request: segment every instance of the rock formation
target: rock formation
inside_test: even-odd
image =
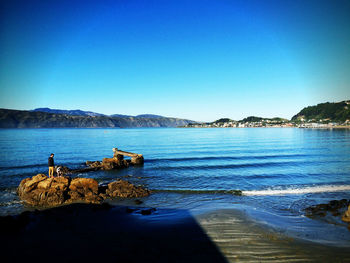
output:
[[[120,180],[119,180],[108,184],[108,188],[106,190],[106,195],[113,198],[118,197],[129,198],[138,197],[142,197],[149,194],[145,189],[141,187],[137,187],[131,184],[126,181]]]
[[[87,170],[100,170],[98,169],[105,170],[109,170],[129,167],[129,165],[141,165],[144,163],[144,159],[142,154],[139,154],[122,151],[117,149],[118,148],[113,148],[113,152],[114,152],[113,158],[105,158],[101,161],[103,162],[95,161],[96,162],[87,161],[86,164],[89,167],[84,169]],[[125,156],[131,157],[131,160],[125,160],[124,157]],[[78,171],[81,172],[81,169]]]
[[[342,217],[342,220],[345,222],[350,223],[350,205],[349,205],[347,210],[345,212]]]
[[[323,221],[328,223],[332,223],[336,222],[339,223],[340,219],[340,217],[343,222],[348,223],[347,229],[348,228],[350,232],[350,200],[344,199],[340,200],[333,200],[326,204],[320,204],[308,207],[305,210],[305,215],[310,218],[313,219],[323,220]]]
[[[327,213],[331,213],[334,216],[340,216],[341,214],[341,210],[345,207],[346,207],[350,204],[350,200],[344,199],[340,200],[333,200],[326,204],[320,204],[312,206],[309,207],[305,209],[306,215],[310,218],[323,217],[327,215]]]
[[[100,161],[86,161],[86,167],[75,169],[71,169],[67,167],[63,166],[56,166],[56,172],[59,167],[61,175],[65,175],[77,173],[83,173],[92,171],[103,170],[110,170],[123,168],[127,168],[131,165],[144,165],[144,158],[142,154],[131,153],[119,150],[117,148],[113,148],[114,155],[113,158],[103,158],[102,162]],[[128,160],[124,159],[124,156],[132,157]]]
[[[142,165],[144,163],[144,159],[142,154],[138,154],[124,151],[122,151],[117,148],[113,148],[114,156],[114,158],[116,158],[121,160],[125,157],[123,156],[127,156],[131,157],[131,159],[130,163],[133,165]]]
[[[112,198],[121,197],[121,198],[144,197],[149,195],[150,191],[142,187],[138,187],[126,181],[120,180],[109,183],[107,187],[99,186],[96,180],[89,178],[72,178],[65,176],[50,178],[43,174],[38,174],[38,175],[22,180],[17,190],[19,196],[26,204],[34,206],[42,206],[44,207],[55,206],[74,202],[99,203],[108,198]]]
[[[144,159],[142,155],[137,155],[139,156],[135,156],[131,158],[131,164],[136,165],[142,165],[144,163]]]

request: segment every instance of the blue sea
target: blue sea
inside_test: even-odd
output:
[[[309,206],[328,202],[335,199],[350,199],[350,130],[344,129],[252,128],[192,128],[149,128],[145,129],[0,129],[0,215],[17,214],[27,209],[16,196],[16,188],[22,179],[41,173],[47,173],[47,160],[50,153],[55,153],[55,164],[74,168],[83,167],[86,160],[93,161],[113,156],[112,148],[143,154],[145,159],[144,166],[111,171],[98,171],[73,176],[96,178],[101,184],[120,178],[127,180],[137,185],[142,185],[154,191],[151,196],[143,199],[143,206],[186,209],[195,215],[221,209],[238,209],[260,224],[290,236],[307,240],[338,246],[350,246],[350,232],[341,220],[331,217],[313,220],[305,217],[304,209]],[[128,204],[129,200],[113,200],[115,204]],[[230,190],[242,190],[243,196],[237,196]]]

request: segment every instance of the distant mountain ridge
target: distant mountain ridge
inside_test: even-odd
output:
[[[153,127],[175,127],[184,126],[194,121],[184,119],[163,117],[157,117],[154,115],[151,117],[146,117],[120,116],[94,115],[97,113],[90,112],[86,112],[78,110],[74,111],[56,110],[56,112],[50,113],[37,110],[31,111],[25,111],[4,109],[0,109],[0,128],[130,128]]]
[[[97,113],[89,111],[83,111],[78,109],[76,110],[62,110],[58,109],[42,108],[37,108],[33,110],[30,111],[35,112],[43,112],[57,114],[63,114],[79,116],[106,116],[103,114]]]
[[[151,114],[143,114],[135,116],[137,118],[164,118],[163,116]]]
[[[33,110],[30,111],[35,112],[41,112],[57,114],[64,114],[76,116],[100,116],[119,117],[125,117],[144,118],[168,118],[160,115],[148,114],[143,114],[135,116],[130,115],[116,114],[109,115],[88,111],[83,111],[78,109],[76,110],[63,110],[59,109],[43,108],[37,108]]]

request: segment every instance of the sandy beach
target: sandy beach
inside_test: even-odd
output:
[[[279,233],[258,224],[246,217],[241,211],[235,210],[220,210],[199,216],[198,221],[205,232],[216,245],[224,256],[227,262],[350,262],[350,255],[349,248],[344,248],[327,246],[290,237]]]
[[[127,206],[73,204],[65,206],[44,210],[27,211],[15,217],[9,216],[1,218],[1,253],[3,262],[21,262],[25,261],[46,262],[182,262],[350,262],[350,254],[348,248],[335,248],[297,240],[277,234],[271,230],[262,228],[247,218],[242,212],[234,210],[219,210],[194,216],[188,210],[174,209],[157,209]]]

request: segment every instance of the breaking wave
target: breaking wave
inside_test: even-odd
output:
[[[151,191],[156,192],[180,193],[184,194],[228,194],[241,196],[259,196],[282,195],[292,195],[305,194],[318,193],[333,192],[337,192],[350,191],[350,185],[324,185],[322,186],[314,186],[299,188],[276,189],[254,190],[218,190],[201,190],[179,189],[155,189]]]
[[[350,185],[324,185],[320,186],[314,186],[299,188],[276,189],[254,190],[252,190],[242,191],[242,195],[253,196],[261,196],[276,195],[280,195],[301,194],[318,193],[331,192],[335,192],[350,191]]]

